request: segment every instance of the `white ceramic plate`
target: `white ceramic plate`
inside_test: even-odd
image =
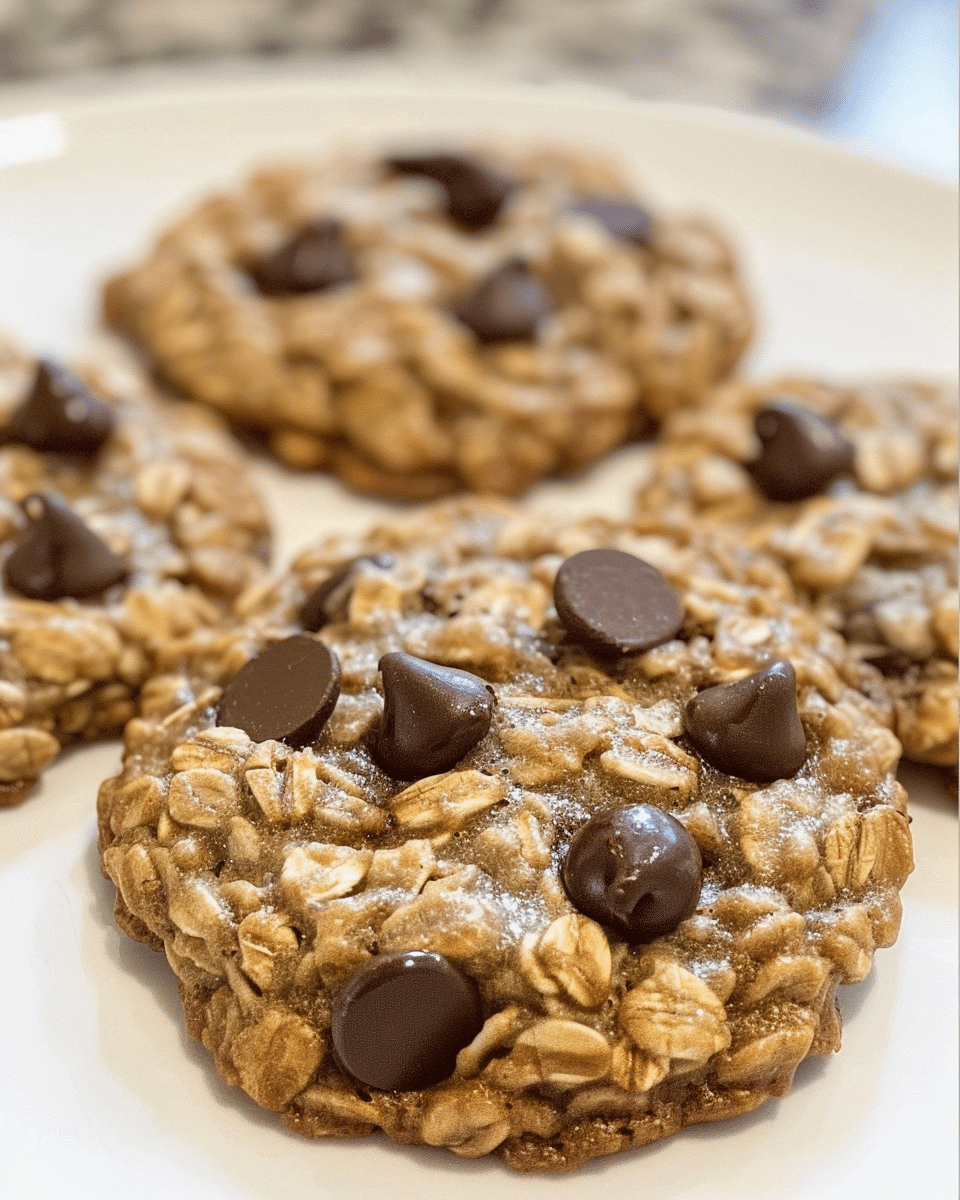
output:
[[[286,1200],[294,1197],[414,1199],[428,1193],[487,1200],[507,1189],[520,1200],[641,1193],[647,1200],[891,1199],[956,1196],[956,806],[932,775],[910,774],[918,868],[904,890],[905,922],[896,948],[879,952],[871,979],[843,993],[844,1047],[837,1057],[802,1064],[791,1094],[744,1118],[691,1130],[647,1150],[597,1163],[563,1178],[509,1177],[495,1161],[461,1162],[441,1152],[396,1148],[383,1139],[312,1144],[281,1132],[273,1118],[220,1082],[207,1055],[184,1034],[173,979],[161,957],[119,935],[111,923],[112,890],[98,875],[92,806],[97,783],[117,765],[117,746],[106,745],[66,754],[23,807],[0,813],[0,1194],[13,1200],[50,1196]],[[740,242],[762,310],[763,332],[749,365],[753,371],[793,367],[844,374],[898,370],[938,376],[956,371],[956,198],[950,188],[891,170],[778,126],[701,111],[639,104],[580,90],[414,86],[390,80],[327,84],[287,78],[122,91],[60,105],[55,93],[31,101],[51,114],[30,126],[8,124],[31,108],[24,100],[0,102],[0,156],[37,159],[0,169],[0,325],[17,331],[35,349],[71,352],[93,325],[97,278],[140,253],[158,223],[205,187],[227,182],[254,160],[360,138],[379,141],[486,134],[547,137],[607,148],[620,156],[658,204],[699,208],[719,216]],[[363,525],[390,508],[348,496],[329,480],[291,476],[265,464],[260,469],[276,513],[284,553],[323,530]],[[554,509],[624,511],[637,453],[625,451],[578,483],[542,486],[530,502]]]

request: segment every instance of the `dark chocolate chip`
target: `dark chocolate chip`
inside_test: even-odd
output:
[[[366,563],[382,570],[390,569],[395,560],[391,554],[381,553],[361,556],[347,563],[315,588],[301,606],[299,615],[300,623],[305,630],[316,632],[332,621],[345,621],[349,602],[358,569]]]
[[[757,485],[769,499],[777,501],[797,501],[818,494],[837,478],[851,470],[854,458],[854,445],[832,423],[798,404],[784,398],[760,409],[755,418],[755,430],[762,444],[759,456],[748,467]]]
[[[0,437],[3,442],[23,443],[41,451],[69,453],[89,457],[94,456],[110,436],[115,423],[114,411],[95,395],[79,377],[51,360],[39,360],[33,385],[22,403],[12,414]]]
[[[444,154],[437,155],[393,157],[387,160],[389,167],[401,174],[421,176],[437,182],[446,192],[448,216],[464,228],[475,231],[488,226],[495,220],[508,196],[517,186],[515,181],[496,170],[464,156]]]
[[[332,1039],[337,1059],[344,1070],[364,1085],[382,1090],[409,1090],[431,1086],[452,1075],[458,1052],[473,1040],[482,1025],[479,999],[474,983],[440,954],[423,951],[402,951],[381,955],[360,969],[336,996],[332,1013]]]
[[[651,805],[631,805],[592,817],[573,837],[562,865],[563,884],[577,909],[631,943],[645,943],[668,933],[695,911],[701,890],[702,860],[697,844],[684,826],[671,815]]]
[[[374,754],[375,760],[386,773],[397,780],[410,781],[449,770],[485,736],[491,724],[494,703],[492,693],[482,679],[468,672],[435,664],[401,652],[392,652],[383,656],[378,664],[383,677],[384,711]]]
[[[789,660],[777,660],[762,670],[733,683],[710,687],[692,698],[686,706],[685,721],[687,733],[706,761],[720,770],[751,782],[766,783],[793,776],[806,760],[806,739],[797,708],[795,671]]]
[[[252,266],[250,272],[260,291],[267,295],[283,295],[308,293],[326,290],[352,281],[357,277],[351,249],[343,237],[341,223],[326,219],[312,222],[261,262]]]
[[[638,557],[616,549],[601,548],[580,552],[565,560],[558,571],[554,587],[554,601],[559,616],[572,639],[600,653],[638,653],[668,641],[679,631],[683,616],[680,600],[672,586],[656,568]]]
[[[4,576],[8,585],[31,599],[54,600],[69,597],[80,599],[96,595],[122,580],[128,574],[124,563],[94,531],[59,497],[50,493],[37,493],[27,497],[21,504],[31,522],[4,564]]]
[[[226,686],[218,707],[217,724],[243,729],[255,742],[274,739],[295,747],[303,747],[315,739],[330,717],[340,692],[341,673],[338,657],[321,641],[305,634],[297,634],[267,647],[245,665]]]
[[[653,222],[649,213],[634,203],[614,198],[596,197],[579,200],[573,206],[572,211],[591,217],[606,229],[609,234],[618,240],[644,248],[650,245],[653,237]]]
[[[538,324],[551,312],[551,301],[545,288],[526,262],[520,259],[511,259],[486,277],[461,301],[454,311],[454,315],[470,329],[483,344],[517,340],[532,340],[535,336]]]

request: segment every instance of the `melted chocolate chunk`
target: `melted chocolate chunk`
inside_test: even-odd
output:
[[[467,157],[447,154],[426,155],[428,156],[394,157],[387,160],[388,166],[398,173],[425,177],[441,185],[446,194],[448,215],[456,223],[471,231],[482,229],[493,223],[510,193],[517,187],[516,182],[499,172]]]
[[[33,385],[24,400],[12,414],[5,428],[0,433],[0,441],[26,444],[43,452],[59,452],[94,457],[109,437],[115,424],[115,415],[112,409],[95,395],[79,377],[51,360],[39,360]]]
[[[52,601],[68,597],[82,599],[99,594],[123,579],[128,574],[124,563],[96,533],[88,527],[63,499],[50,493],[38,493],[27,497],[21,505],[31,522],[4,564],[4,577],[8,585],[28,598]]]
[[[340,692],[341,673],[338,658],[324,643],[305,634],[297,634],[267,647],[244,666],[226,686],[218,707],[217,724],[243,729],[255,742],[273,739],[298,748],[310,744],[318,735],[330,717]]]
[[[830,422],[791,400],[780,400],[763,407],[755,417],[755,430],[761,442],[761,453],[748,467],[757,485],[769,499],[783,502],[802,500],[821,492],[838,477],[850,471],[854,460],[854,445]]]
[[[475,985],[439,953],[419,951],[403,951],[381,955],[362,967],[337,995],[332,1012],[332,1039],[337,1059],[344,1070],[364,1085],[383,1090],[409,1090],[433,1086],[453,1073],[458,1052],[473,1040],[482,1024],[479,1000]]]
[[[485,736],[491,724],[493,709],[493,695],[483,680],[468,672],[435,664],[401,652],[392,652],[383,656],[378,664],[383,677],[384,711],[374,754],[376,761],[386,773],[397,780],[410,781],[449,770]]]
[[[374,555],[367,555],[351,560],[315,588],[301,606],[299,615],[300,623],[306,631],[317,632],[329,622],[346,620],[349,602],[358,568],[367,563],[382,570],[388,570],[395,561],[391,554],[381,553]]]
[[[806,739],[797,708],[795,671],[789,660],[777,660],[764,669],[738,681],[708,688],[691,699],[686,706],[685,725],[691,740],[707,762],[724,772],[752,782],[765,783],[793,776],[806,760]]]
[[[327,219],[312,222],[264,260],[252,267],[250,272],[260,291],[267,295],[302,294],[326,290],[355,280],[356,272],[352,252],[343,237],[341,223]]]
[[[454,311],[454,315],[469,328],[481,342],[486,344],[517,340],[533,340],[539,322],[551,312],[551,303],[547,291],[527,263],[520,259],[512,259],[495,270],[484,279],[463,299]]]
[[[648,942],[670,932],[695,911],[701,890],[702,860],[697,844],[682,824],[669,814],[651,805],[631,805],[592,818],[578,830],[571,842],[562,867],[562,879],[570,899],[580,912],[615,932],[626,941],[635,944]]]
[[[671,639],[679,630],[683,616],[680,600],[672,586],[656,568],[639,558],[619,550],[601,548],[580,552],[565,560],[557,574],[554,587],[554,601],[559,616],[572,639],[601,654],[642,652]]]
[[[595,197],[582,199],[573,205],[572,211],[591,217],[604,227],[610,235],[619,240],[643,248],[649,246],[653,237],[653,222],[650,214],[634,203],[614,198]]]

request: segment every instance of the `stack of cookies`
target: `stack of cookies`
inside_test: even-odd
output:
[[[165,232],[142,264],[106,283],[106,318],[136,342],[154,383],[124,360],[106,357],[80,374],[0,348],[4,648],[0,786],[15,801],[66,741],[125,732],[122,771],[99,790],[100,850],[122,930],[164,953],[177,977],[188,1028],[209,1050],[221,1075],[307,1137],[386,1135],[476,1158],[493,1152],[514,1169],[558,1171],[750,1109],[786,1091],[801,1060],[840,1048],[837,986],[861,981],[900,928],[900,890],[914,864],[899,758],[957,768],[957,451],[955,390],[907,380],[836,385],[808,378],[752,383],[733,377],[754,324],[731,246],[710,221],[650,212],[610,163],[566,150],[338,156],[259,172],[237,191],[207,199]],[[425,502],[359,536],[331,536],[270,572],[265,508],[227,424],[299,469],[332,471],[351,489]],[[631,519],[549,519],[513,501],[541,477],[578,472],[627,440],[648,439]]]

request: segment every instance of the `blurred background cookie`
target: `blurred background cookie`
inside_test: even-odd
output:
[[[865,382],[843,386],[798,377],[763,383],[734,383],[716,390],[699,411],[675,413],[665,421],[637,499],[638,522],[657,528],[664,522],[681,528],[693,517],[706,519],[776,557],[823,616],[841,630],[858,656],[881,669],[896,705],[896,729],[908,757],[949,767],[957,762],[957,388],[907,381]]]
[[[354,489],[409,500],[461,490],[518,495],[542,477],[586,466],[732,372],[753,332],[751,310],[729,242],[707,219],[654,212],[632,194],[613,163],[569,150],[492,148],[472,154],[394,150],[380,158],[345,154],[322,163],[265,169],[235,191],[209,198],[165,232],[142,264],[105,285],[107,321],[133,336],[153,368],[183,394],[213,406],[239,424],[266,432],[272,450],[291,465],[331,469]]]
[[[17,802],[64,743],[118,734],[136,708],[139,690],[155,669],[155,655],[184,635],[222,623],[230,600],[262,573],[270,543],[266,512],[243,459],[215,418],[196,409],[161,400],[120,355],[104,353],[76,373],[51,360],[34,360],[5,339],[0,342],[0,624],[3,638],[0,650],[0,804]]]

